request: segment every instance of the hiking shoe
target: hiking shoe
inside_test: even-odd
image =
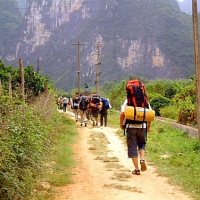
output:
[[[140,160],[141,167],[141,171],[146,171],[147,169],[145,162],[145,160]]]
[[[131,174],[140,175],[140,170],[138,169],[137,171],[136,169],[131,172],[133,173]]]

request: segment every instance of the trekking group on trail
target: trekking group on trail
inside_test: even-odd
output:
[[[83,94],[81,94],[79,98],[79,96],[76,96],[72,99],[71,108],[73,111],[75,118],[76,123],[78,120],[78,115],[79,113],[80,117],[81,126],[87,126],[88,120],[91,120],[93,126],[98,126],[99,124],[99,114],[100,116],[100,126],[107,126],[107,117],[108,109],[110,109],[112,108],[108,99],[106,98],[100,97],[99,95],[95,94],[91,97],[92,96],[86,96]]]
[[[131,158],[135,169],[131,173],[135,175],[140,175],[140,173],[147,170],[145,159],[146,144],[147,138],[147,132],[150,131],[150,127],[151,123],[154,119],[155,115],[155,111],[151,107],[148,101],[144,84],[139,80],[131,80],[126,83],[126,91],[127,95],[122,106],[121,107],[121,111],[119,119],[120,128],[124,131],[124,135],[126,135],[126,139],[128,150],[128,158]],[[107,120],[108,110],[112,108],[110,104],[109,100],[96,94],[95,93],[92,97],[83,95],[75,96],[72,100],[72,102],[69,100],[67,104],[70,102],[71,108],[73,110],[76,123],[78,120],[78,114],[80,114],[80,118],[81,126],[87,126],[88,120],[91,120],[93,126],[99,126],[99,113],[100,115],[100,126],[107,126]],[[64,113],[66,110],[64,107]]]

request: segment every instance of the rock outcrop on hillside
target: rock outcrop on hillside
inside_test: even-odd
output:
[[[16,66],[17,61],[21,56],[25,65],[39,66],[43,74],[48,74],[52,80],[56,80],[56,86],[65,90],[68,90],[77,87],[77,80],[78,62],[80,62],[81,87],[86,81],[90,87],[95,86],[96,75],[96,67],[99,63],[99,83],[100,85],[106,81],[118,81],[126,77],[130,74],[142,76],[150,79],[161,78],[188,78],[193,72],[193,51],[192,28],[191,19],[185,14],[180,11],[178,4],[175,0],[146,0],[126,1],[116,0],[112,1],[108,0],[100,1],[72,0],[54,0],[50,1],[44,0],[40,1],[32,0],[27,1],[25,16],[22,24],[17,31],[15,37],[9,41],[3,58],[5,63]],[[80,48],[78,48],[78,42],[80,42]],[[80,52],[80,61],[78,59]]]

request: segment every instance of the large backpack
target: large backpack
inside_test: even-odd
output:
[[[68,101],[65,97],[63,100],[63,104],[66,105],[68,104]]]
[[[72,106],[74,109],[78,109],[79,101],[80,99],[77,97],[76,96],[73,100],[73,102]]]
[[[83,111],[86,111],[87,109],[88,104],[87,97],[86,96],[82,96],[79,103],[79,109]]]
[[[148,109],[149,108],[148,99],[147,99],[145,87],[143,83],[139,80],[131,80],[126,83],[127,98],[127,108],[129,107],[129,106],[134,107],[133,110],[132,115],[133,115],[132,119],[126,119],[126,123],[131,123],[140,124],[146,122],[145,118],[146,116],[146,109]],[[141,120],[137,120],[138,115],[137,110],[138,107],[143,108],[144,108],[144,111],[141,118],[139,115],[140,119]],[[125,114],[126,117],[128,114],[126,112],[128,112],[128,108],[127,110],[126,108]]]
[[[110,104],[108,99],[103,97],[101,97],[102,105],[102,109],[105,110],[110,109]]]
[[[91,99],[90,104],[91,105],[89,105],[92,110],[99,110],[100,106],[99,108],[101,100],[101,99],[99,95],[94,95]]]
[[[148,99],[147,99],[145,87],[143,83],[139,80],[131,80],[127,82],[126,86],[127,96],[127,100],[128,106],[139,107],[149,108]]]
[[[100,104],[100,100],[101,100],[100,96],[96,95],[95,94],[92,98],[92,103],[97,105]]]

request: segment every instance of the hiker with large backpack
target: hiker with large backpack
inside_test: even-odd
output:
[[[79,110],[81,119],[81,125],[82,127],[84,122],[85,126],[87,126],[87,120],[86,113],[89,103],[87,97],[88,96],[81,95],[79,103],[79,108],[78,106]]]
[[[106,128],[107,124],[107,120],[108,110],[112,108],[110,104],[109,99],[102,97],[101,96],[102,105],[102,109],[99,111],[100,115],[100,126],[103,126],[103,123]]]
[[[69,96],[68,99],[67,110],[70,111],[71,109],[71,103],[72,105],[71,98]]]
[[[78,120],[78,110],[80,98],[77,96],[75,96],[72,100],[71,108],[73,111],[75,118],[76,123]]]
[[[58,99],[57,103],[58,105],[58,109],[61,110],[63,109],[63,105],[62,100],[63,102],[63,97],[61,95]]]
[[[68,100],[65,96],[62,101],[63,108],[63,112],[66,112],[68,101]]]
[[[90,102],[89,106],[91,113],[91,118],[93,127],[94,126],[98,126],[98,118],[99,112],[102,108],[102,102],[100,96],[96,94],[94,94],[91,99]]]
[[[139,152],[140,159],[141,171],[143,171],[147,170],[146,164],[144,158],[145,154],[146,146],[147,131],[149,131],[151,122],[154,119],[155,113],[151,108],[147,98],[144,84],[139,80],[131,80],[127,82],[126,86],[127,98],[121,108],[120,119],[120,128],[125,132],[126,130],[126,136],[128,151],[128,157],[131,158],[135,168],[132,172],[132,174],[139,175],[140,175],[138,152]]]

